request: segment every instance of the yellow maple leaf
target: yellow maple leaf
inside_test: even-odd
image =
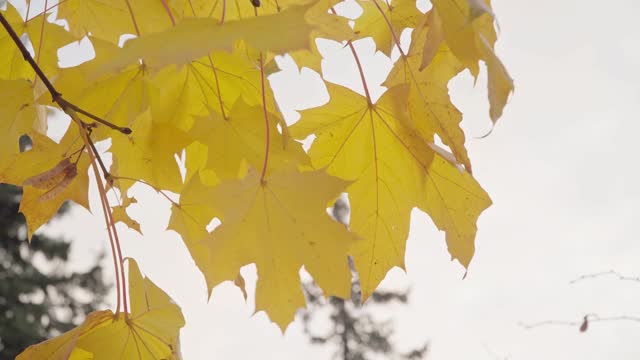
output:
[[[136,199],[132,197],[127,197],[125,196],[123,200],[121,205],[111,207],[112,215],[114,223],[121,222],[127,226],[131,229],[136,231],[142,235],[140,224],[136,220],[132,219],[126,211],[127,208],[130,204],[137,203]]]
[[[195,60],[187,65],[180,67],[169,66],[164,68],[151,80],[160,90],[160,99],[158,103],[165,106],[157,107],[153,114],[154,118],[160,116],[171,118],[172,122],[184,130],[189,130],[193,123],[193,117],[206,116],[213,110],[224,118],[228,117],[233,106],[240,97],[249,105],[262,105],[261,75],[259,61],[259,54],[253,58],[246,47],[236,46],[232,53],[224,52],[216,52]],[[276,108],[273,91],[267,86],[266,93],[267,108],[274,113]]]
[[[54,359],[64,360],[69,359],[88,359],[101,360],[124,359],[150,360],[159,359],[180,359],[179,332],[184,325],[184,320],[180,308],[159,288],[148,278],[143,278],[136,262],[129,258],[129,281],[131,313],[126,315],[122,313],[114,314],[109,310],[94,312],[88,315],[83,324],[57,337],[29,347],[15,359],[19,360]]]
[[[179,203],[173,203],[171,209],[171,216],[167,228],[176,232],[180,235],[196,264],[200,269],[204,272],[209,263],[209,254],[202,241],[206,238],[208,234],[207,226],[217,214],[217,212],[210,199],[215,185],[220,184],[217,178],[208,177],[202,172],[198,172],[192,176],[181,191]],[[209,293],[214,285],[207,282]],[[201,145],[198,143],[194,143],[196,146]]]
[[[92,36],[118,44],[121,35],[126,34],[141,35],[166,30],[172,26],[171,17],[163,5],[163,1],[147,0],[126,1],[78,0],[66,0],[58,5],[58,17],[66,20],[69,25],[70,32],[76,36],[82,37],[90,33]],[[165,1],[173,15],[180,12],[172,11],[175,7],[184,6],[185,1],[177,0]]]
[[[340,2],[339,0],[320,0],[317,4],[308,14],[307,18],[317,29],[312,31],[309,47],[291,51],[288,52],[299,68],[306,67],[312,69],[318,73],[322,73],[321,66],[322,56],[317,47],[316,39],[320,38],[337,41],[348,40],[353,40],[356,36],[356,34],[349,25],[349,19],[336,14],[332,12],[327,13],[327,9],[330,9]]]
[[[451,102],[448,89],[448,82],[464,68],[442,40],[436,16],[431,10],[415,28],[412,34],[411,46],[405,57],[401,57],[394,65],[384,84],[388,87],[404,84],[408,84],[409,88],[406,98],[396,97],[397,107],[407,107],[408,115],[411,120],[411,125],[427,142],[433,142],[436,134],[450,148],[457,161],[464,165],[465,169],[471,173],[471,164],[465,146],[465,136],[460,126],[462,114]],[[426,60],[429,66],[424,66]]]
[[[58,89],[80,107],[91,110],[95,114],[118,126],[132,126],[136,118],[150,107],[152,111],[151,115],[154,121],[171,122],[173,126],[183,131],[188,131],[193,124],[193,116],[207,116],[212,109],[227,116],[230,110],[240,96],[249,104],[256,105],[263,103],[260,84],[261,78],[259,66],[243,52],[242,47],[236,47],[233,53],[221,52],[213,53],[198,59],[182,67],[171,66],[160,69],[151,68],[148,64],[133,64],[115,72],[105,72],[103,65],[110,62],[119,50],[117,46],[96,38],[91,38],[96,54],[96,58],[73,68],[62,69],[60,77],[56,82]],[[112,129],[99,126],[92,134],[93,140],[100,140],[113,135]],[[277,111],[272,89],[266,88],[267,107],[271,111]]]
[[[432,3],[437,15],[441,20],[442,33],[448,46],[462,64],[469,69],[475,78],[478,74],[478,63],[481,59],[487,64],[489,83],[490,117],[494,123],[498,120],[508,99],[514,88],[513,82],[502,63],[495,54],[493,49],[496,39],[493,14],[490,9],[490,0],[485,0],[483,5],[482,1],[459,0],[433,0]]]
[[[300,70],[304,67],[311,69],[320,74],[322,73],[321,63],[323,58],[317,47],[315,41],[310,44],[310,49],[304,49],[296,51],[290,52],[289,54],[296,64]]]
[[[183,149],[192,141],[190,136],[174,126],[171,122],[155,121],[151,119],[151,111],[146,111],[137,118],[132,127],[132,133],[128,135],[117,134],[112,139],[112,146],[110,150],[114,155],[114,165],[111,171],[114,176],[126,178],[118,181],[121,191],[125,191],[134,183],[129,179],[140,179],[158,188],[164,189],[178,193],[182,187],[182,181],[175,155]]]
[[[256,289],[256,311],[265,310],[271,319],[284,330],[293,318],[295,311],[306,303],[300,286],[299,272],[302,265],[310,273],[326,294],[348,298],[351,291],[351,276],[347,260],[347,250],[356,238],[342,225],[332,220],[326,212],[327,204],[339,194],[348,183],[327,174],[323,171],[301,172],[293,165],[269,174],[263,183],[258,172],[250,171],[244,179],[224,181],[212,190],[209,200],[217,210],[222,223],[202,242],[208,251],[210,264],[202,268],[210,288],[225,280],[234,281],[241,266],[255,262],[259,278]]]
[[[23,135],[30,133],[36,126],[38,121],[33,89],[31,83],[27,80],[22,79],[14,80],[6,80],[0,79],[0,103],[4,104],[0,109],[0,157],[3,157],[19,153],[19,138]]]
[[[22,55],[11,38],[8,33],[4,31],[0,31],[0,55],[0,78],[7,79],[28,78],[33,76],[34,72],[24,60]],[[19,28],[23,20],[17,10],[13,7],[11,3],[7,3],[5,10],[0,10],[8,22],[15,28]]]
[[[249,19],[255,17],[256,13],[260,16],[276,14],[292,6],[307,5],[314,0],[253,0],[259,2],[259,7],[255,7],[252,1],[237,1],[231,2],[225,1],[191,0],[182,11],[182,17],[188,17],[213,18],[221,24],[225,22],[243,19]],[[320,66],[322,57],[317,48],[315,41],[316,37],[341,40],[352,35],[352,31],[348,24],[348,19],[331,15],[327,16],[326,10],[335,5],[340,0],[322,0],[316,2],[314,8],[317,13],[312,12],[308,13],[307,19],[320,29],[311,32],[309,49],[301,49],[289,52],[290,56],[295,60],[299,67],[308,67],[319,73],[321,72]]]
[[[213,111],[208,117],[196,119],[196,123],[190,132],[193,137],[198,139],[208,147],[207,168],[212,169],[219,178],[225,179],[242,177],[246,171],[247,164],[259,169],[264,161],[266,132],[263,107],[247,105],[241,97],[236,103],[230,113],[228,119],[224,119]],[[308,164],[308,157],[299,143],[289,141],[277,131],[277,124],[285,123],[277,113],[268,112],[270,148],[268,170],[271,171],[289,163]]]
[[[23,187],[23,195],[20,205],[19,211],[23,213],[27,221],[28,239],[39,228],[55,215],[59,208],[66,200],[70,200],[88,209],[88,171],[89,159],[87,154],[82,152],[82,142],[76,127],[71,127],[64,136],[59,144],[42,134],[35,132],[30,133],[33,146],[30,150],[10,157],[8,161],[0,167],[0,181],[17,185]]]
[[[399,36],[405,28],[411,28],[415,27],[422,17],[422,13],[417,9],[415,0],[395,0],[387,2],[382,0],[361,0],[357,2],[362,8],[363,12],[361,16],[356,19],[354,29],[360,38],[372,37],[376,44],[377,49],[389,57],[395,44],[392,34],[387,24],[376,3],[380,6],[390,23],[396,36]]]
[[[303,138],[313,133],[317,136],[309,153],[316,168],[326,168],[328,173],[354,182],[347,190],[352,208],[350,229],[365,239],[353,244],[350,250],[360,277],[364,300],[370,295],[391,268],[395,266],[404,267],[405,245],[408,233],[411,208],[417,207],[429,214],[438,228],[445,231],[450,254],[466,267],[473,256],[477,217],[491,202],[486,193],[469,174],[461,170],[432,145],[426,142],[406,124],[410,121],[403,109],[398,107],[394,97],[406,98],[407,86],[397,86],[389,90],[372,106],[364,97],[346,88],[329,84],[330,102],[324,106],[302,112],[302,119],[291,128],[292,137]]]
[[[257,9],[250,0],[245,1],[203,0],[191,0],[186,3],[181,12],[184,17],[191,17],[210,18],[215,19],[219,23],[255,17],[257,11],[258,15],[274,14],[286,7],[286,2],[275,0],[260,0],[260,5]],[[302,4],[308,2],[307,0],[301,0]]]
[[[195,174],[185,185],[180,195],[180,200],[178,204],[172,204],[172,212],[169,223],[167,228],[175,231],[180,234],[184,242],[189,246],[197,243],[204,239],[208,233],[206,228],[209,223],[216,215],[216,211],[209,199],[213,190],[213,186],[209,184],[204,184],[199,174]]]
[[[351,34],[347,27],[336,28],[331,24],[337,24],[336,17],[326,13],[328,8],[323,8],[324,2],[320,1],[318,6],[313,2],[291,6],[277,13],[226,22],[222,24],[213,19],[203,18],[185,19],[169,30],[140,37],[127,42],[120,54],[106,69],[118,69],[135,62],[140,58],[157,68],[172,64],[186,64],[213,51],[232,50],[237,41],[241,40],[256,50],[280,54],[299,49],[309,49],[312,31],[331,34],[330,37],[342,40],[349,38]]]
[[[22,197],[19,210],[25,216],[27,223],[28,239],[31,239],[32,234],[39,228],[46,223],[54,216],[65,201],[70,200],[88,209],[88,170],[89,160],[86,155],[81,157],[77,164],[69,163],[69,166],[58,176],[55,182],[46,187],[35,186],[24,184]]]
[[[31,345],[15,358],[18,360],[38,360],[45,359],[49,360],[88,359],[93,359],[93,354],[81,350],[76,348],[76,343],[78,338],[98,327],[104,326],[104,324],[112,319],[114,315],[110,310],[105,310],[101,311],[96,311],[88,314],[84,322],[75,328],[63,334],[35,345]]]
[[[265,146],[266,132],[263,107],[245,104],[244,96],[239,98],[225,120],[216,112],[211,112],[210,116],[197,118],[190,132],[191,136],[199,141],[187,149],[187,181],[181,192],[179,204],[172,204],[172,213],[168,228],[179,233],[199,266],[208,262],[206,252],[202,252],[200,241],[208,234],[206,227],[216,214],[213,205],[209,199],[214,186],[218,185],[221,179],[234,179],[244,177],[249,167],[260,168],[265,160]],[[290,141],[277,131],[277,124],[284,123],[278,114],[269,112],[269,159],[266,170],[269,173],[292,164],[310,166],[309,158],[299,143]]]
[[[157,86],[150,81],[150,75],[143,64],[135,64],[122,69],[116,73],[102,73],[102,67],[105,62],[109,62],[121,49],[116,45],[97,38],[90,38],[96,54],[95,58],[78,66],[62,69],[55,83],[57,90],[64,94],[65,98],[72,99],[74,104],[115,125],[127,127],[131,126],[137,117],[149,108],[152,96],[157,96],[158,90]],[[92,140],[97,141],[113,136],[113,130],[99,125],[92,133]],[[49,99],[44,99],[43,104],[49,104]]]
[[[57,50],[61,47],[79,39],[66,31],[62,26],[49,22],[43,14],[25,21],[11,4],[7,2],[7,10],[1,11],[19,37],[26,33],[35,53],[34,59],[45,73],[50,76],[54,75],[58,69],[58,61]],[[34,79],[35,73],[24,59],[22,55],[6,31],[0,31],[0,73],[0,78],[7,79],[29,78]]]

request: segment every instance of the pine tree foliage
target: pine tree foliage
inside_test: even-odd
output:
[[[356,360],[379,359],[410,360],[424,359],[428,351],[428,344],[404,352],[397,349],[393,342],[394,325],[392,320],[379,321],[374,314],[378,312],[392,311],[394,307],[407,303],[408,293],[404,292],[376,290],[372,295],[369,301],[362,305],[360,303],[335,297],[325,299],[319,289],[312,283],[305,283],[304,286],[308,302],[308,309],[303,312],[302,317],[305,332],[309,337],[311,343],[320,345],[333,344],[335,350],[333,358],[343,360]],[[329,330],[317,330],[317,324],[329,320]],[[354,282],[354,294],[358,288]],[[323,316],[328,310],[328,319]]]
[[[399,291],[376,290],[365,304],[361,304],[361,293],[358,275],[350,259],[352,276],[351,299],[332,297],[325,299],[320,288],[311,281],[303,283],[308,306],[303,312],[302,317],[305,333],[309,336],[311,343],[322,345],[332,343],[336,349],[334,355],[334,359],[347,360],[388,359],[401,360],[413,360],[424,359],[428,350],[427,344],[415,349],[404,352],[398,351],[394,345],[392,339],[394,331],[394,325],[392,320],[379,321],[373,314],[379,311],[389,311],[389,307],[408,303],[409,290]],[[332,214],[333,218],[348,227],[349,207],[346,197],[340,197],[332,207]],[[316,324],[328,321],[330,329],[322,331],[316,330]],[[328,311],[328,319],[324,316]]]

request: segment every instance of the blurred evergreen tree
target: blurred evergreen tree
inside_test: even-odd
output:
[[[331,297],[325,302],[320,289],[314,282],[303,283],[303,287],[307,298],[308,307],[302,315],[305,334],[309,336],[311,343],[322,345],[333,342],[337,348],[334,354],[334,358],[345,360],[365,360],[375,358],[405,360],[416,360],[423,359],[426,355],[428,348],[427,344],[404,353],[398,351],[391,340],[394,330],[392,321],[380,321],[375,318],[370,310],[376,306],[388,305],[393,303],[406,304],[408,299],[408,291],[375,291],[364,305],[360,305],[361,299],[361,292],[357,273],[354,269],[351,259],[349,259],[353,275],[352,286],[352,297],[349,301],[335,297]],[[349,207],[345,198],[338,198],[332,209],[332,216],[347,227],[348,221]],[[317,321],[316,319],[327,312],[330,325],[330,330],[319,333],[312,328],[311,324]]]
[[[26,240],[27,232],[25,218],[18,212],[21,195],[21,189],[12,185],[0,184],[0,359],[12,359],[28,346],[40,342],[70,329],[84,320],[84,316],[100,307],[109,288],[104,282],[101,261],[97,259],[94,266],[83,272],[70,271],[68,262],[70,250],[70,242],[62,239],[55,239],[42,234],[34,234],[30,244]],[[67,206],[62,206],[57,216],[65,212]],[[30,146],[21,142],[24,148]]]

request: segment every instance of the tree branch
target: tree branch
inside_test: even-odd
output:
[[[595,273],[583,275],[569,282],[570,284],[574,284],[584,280],[610,275],[616,276],[619,280],[628,281],[640,282],[640,277],[636,277],[626,276],[618,272],[613,270],[608,270],[610,271],[606,271]]]
[[[63,111],[68,114],[68,110],[71,109],[76,112],[84,115],[106,126],[125,134],[129,134],[132,132],[130,128],[126,127],[120,127],[105,120],[84,110],[63,98],[61,93],[59,93],[33,58],[15,31],[3,15],[0,12],[0,21],[11,38],[20,51],[23,57],[30,65],[45,86],[52,97],[52,101],[60,106]]]
[[[581,321],[573,321],[551,320],[547,320],[535,323],[531,323],[529,324],[521,322],[518,324],[522,327],[526,329],[531,329],[543,326],[552,325],[574,326],[579,327],[580,332],[586,332],[589,323],[597,322],[614,321],[627,321],[640,322],[640,317],[623,315],[619,316],[601,317],[597,314],[586,314]]]

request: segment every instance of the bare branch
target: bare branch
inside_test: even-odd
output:
[[[573,326],[578,327],[580,332],[585,332],[588,328],[589,323],[599,322],[618,321],[629,321],[636,322],[640,323],[640,317],[623,315],[619,316],[600,317],[598,314],[592,314],[584,315],[583,320],[576,321],[548,320],[529,324],[521,322],[518,324],[522,327],[526,329],[531,329],[543,326],[556,325],[569,326]]]
[[[526,323],[520,322],[517,324],[526,329],[531,329],[543,326],[553,325],[574,326],[578,326],[583,322],[570,321],[550,320],[546,320],[540,322],[527,324],[529,323]]]
[[[640,282],[640,277],[636,277],[626,276],[618,272],[613,270],[608,270],[610,271],[606,271],[595,273],[583,275],[569,282],[570,284],[574,284],[584,280],[610,275],[616,276],[619,280],[628,281]]]

